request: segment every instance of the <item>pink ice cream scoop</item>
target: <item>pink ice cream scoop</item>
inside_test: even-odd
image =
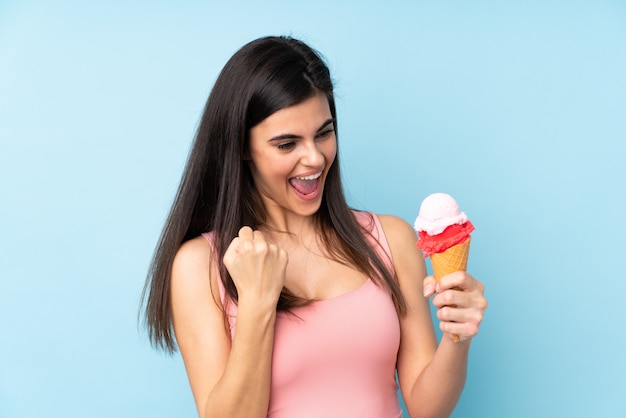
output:
[[[465,213],[460,211],[456,200],[448,194],[442,193],[435,193],[426,197],[421,204],[419,214],[414,224],[415,229],[418,233],[419,239],[416,244],[424,253],[424,257],[428,257],[432,254],[441,253],[454,246],[463,243],[470,237],[470,233],[474,230],[474,227],[467,217]]]

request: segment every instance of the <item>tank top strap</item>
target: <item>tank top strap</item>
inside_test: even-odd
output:
[[[391,274],[395,276],[395,270],[390,248],[386,237],[379,218],[375,213],[359,211],[354,210],[353,212],[356,219],[362,227],[364,227],[368,233],[366,237],[378,255],[385,264]]]

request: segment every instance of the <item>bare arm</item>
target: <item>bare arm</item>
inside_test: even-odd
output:
[[[436,290],[427,288],[432,284],[431,277],[425,280],[426,270],[422,255],[415,245],[417,238],[412,227],[399,218],[388,216],[380,216],[391,250],[400,286],[408,306],[407,315],[401,319],[401,344],[398,356],[398,376],[403,397],[411,417],[448,417],[454,409],[463,389],[466,378],[468,354],[471,338],[477,332],[486,303],[482,295],[482,285],[465,273],[458,272],[444,277],[433,302],[438,309],[437,315],[442,320],[440,325],[445,334],[438,346],[429,309],[428,297]],[[452,334],[461,335],[462,342],[453,343]],[[464,291],[451,290],[458,284]],[[448,305],[458,305],[453,309]]]
[[[217,280],[211,260],[211,249],[206,241],[201,237],[185,243],[178,252],[174,261],[171,288],[174,328],[198,411],[200,417],[266,417],[269,398],[276,301],[283,283],[286,264],[286,253],[274,246],[268,245],[260,234],[247,228],[230,246],[225,257],[225,263],[234,280],[239,292],[239,299],[236,331],[231,342],[219,299]]]

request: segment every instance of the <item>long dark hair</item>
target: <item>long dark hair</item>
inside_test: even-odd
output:
[[[173,259],[181,244],[208,231],[213,231],[215,262],[228,296],[236,302],[237,290],[222,260],[227,247],[242,226],[248,225],[256,229],[265,222],[266,213],[248,167],[242,157],[246,154],[250,129],[278,110],[300,103],[320,92],[326,96],[332,117],[337,121],[332,82],[329,71],[319,54],[301,41],[287,37],[265,37],[251,42],[240,49],[227,63],[217,79],[209,97],[172,207],[155,250],[141,298],[144,320],[150,340],[154,346],[172,352],[176,349],[171,320],[170,277]],[[398,312],[403,314],[407,308],[395,278],[365,239],[365,229],[360,227],[346,201],[341,182],[339,158],[338,154],[327,175],[321,206],[315,216],[315,224],[329,253],[339,261],[353,266],[371,277],[379,284],[390,290]],[[278,310],[288,310],[310,302],[296,297],[284,288],[277,306]]]

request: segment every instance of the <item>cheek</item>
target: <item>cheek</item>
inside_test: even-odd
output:
[[[262,178],[273,177],[278,170],[278,161],[268,154],[262,151],[254,150],[251,154],[251,166],[253,169],[253,171],[257,177]]]
[[[327,162],[329,165],[333,163],[335,159],[337,152],[337,150],[336,141],[331,141],[328,145],[324,152]]]
[[[292,167],[284,161],[279,159],[269,159],[263,161],[263,164],[257,166],[257,173],[259,180],[267,182],[272,183],[272,184],[278,180],[287,177],[290,172]]]

